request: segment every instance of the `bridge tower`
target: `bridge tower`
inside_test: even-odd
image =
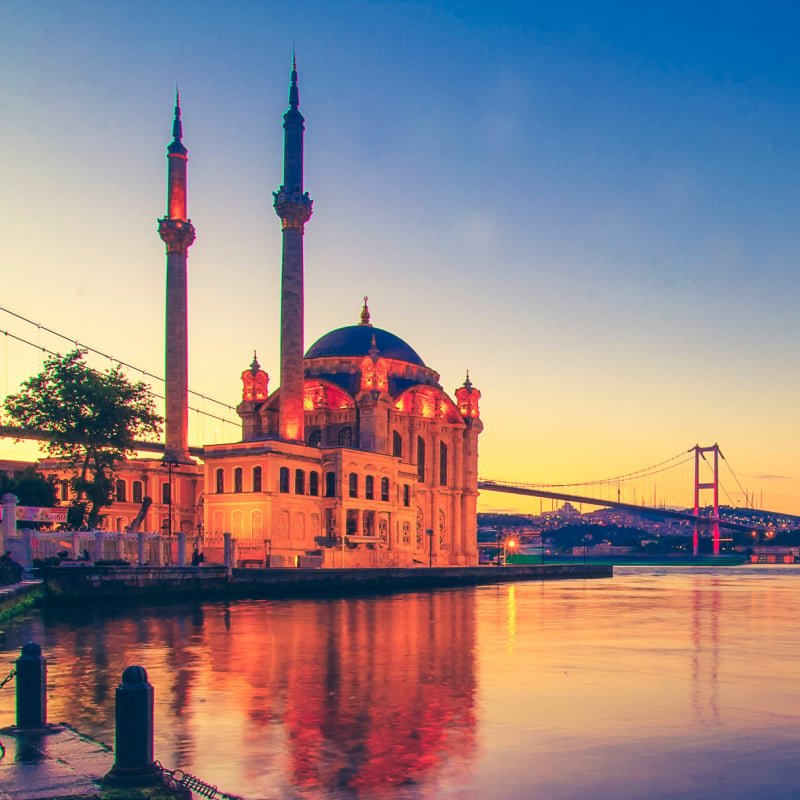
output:
[[[699,508],[700,490],[713,489],[713,514],[711,518],[713,529],[713,555],[719,555],[720,549],[719,500],[719,457],[724,458],[717,443],[711,446],[701,447],[697,444],[689,451],[694,453],[694,516],[699,515]],[[713,482],[700,482],[700,459],[707,461],[705,453],[713,453]],[[693,541],[693,555],[697,556],[699,540],[699,523],[695,519]]]
[[[195,240],[195,229],[187,215],[187,150],[182,141],[182,129],[180,99],[177,91],[173,125],[173,140],[167,148],[168,174],[167,214],[158,220],[159,234],[166,246],[167,261],[166,275],[165,374],[165,459],[173,463],[192,463],[188,449],[188,331],[187,308],[187,261],[188,249]]]

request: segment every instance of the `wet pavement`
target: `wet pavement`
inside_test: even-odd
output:
[[[0,800],[43,800],[47,798],[57,798],[96,796],[100,793],[100,779],[113,765],[113,754],[111,748],[100,742],[91,739],[66,726],[58,725],[43,733],[22,732],[7,728],[0,731],[0,741],[6,750],[0,761]]]

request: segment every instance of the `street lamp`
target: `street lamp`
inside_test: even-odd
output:
[[[508,556],[506,550],[511,552],[512,557],[513,553],[517,546],[517,541],[513,537],[505,540],[504,553],[504,561],[507,566],[508,560]]]

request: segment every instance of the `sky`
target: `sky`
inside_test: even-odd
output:
[[[190,388],[235,406],[253,349],[276,387],[278,381],[280,230],[270,194],[282,181],[282,132],[292,48],[296,48],[306,135],[306,186],[315,203],[305,238],[307,347],[328,330],[357,322],[363,296],[368,294],[373,323],[406,339],[452,393],[468,371],[482,395],[481,477],[539,483],[575,482],[622,474],[662,461],[696,444],[719,444],[740,482],[764,507],[800,514],[798,338],[800,163],[800,63],[795,40],[800,10],[794,3],[593,3],[119,2],[0,2],[0,143],[0,306],[154,374],[163,375],[164,250],[155,222],[165,211],[166,157],[176,83],[180,88],[189,165],[189,212],[198,234],[189,256]],[[0,398],[42,367],[41,351],[0,334]],[[69,344],[2,311],[0,330],[62,352]],[[191,435],[196,443],[236,440],[236,428],[193,413]],[[485,494],[483,510],[521,508],[517,497]],[[0,458],[23,457],[31,448],[0,439]],[[690,502],[689,476],[668,498],[667,502]],[[722,475],[733,503],[745,502],[730,474]]]

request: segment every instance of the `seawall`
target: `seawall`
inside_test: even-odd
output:
[[[503,567],[473,567],[308,569],[286,568],[254,569],[235,568],[230,572],[223,566],[181,567],[88,566],[78,568],[50,567],[42,570],[47,602],[95,600],[135,600],[141,598],[194,598],[198,599],[333,596],[374,593],[384,593],[519,581],[598,578],[613,577],[613,567],[609,565],[547,564]]]

